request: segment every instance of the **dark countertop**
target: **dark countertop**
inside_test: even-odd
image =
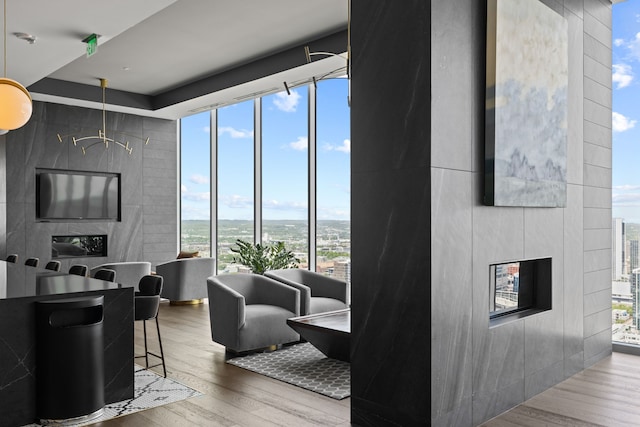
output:
[[[127,286],[105,281],[68,274],[64,272],[59,272],[17,264],[0,261],[0,300],[7,299],[82,292],[122,288]]]

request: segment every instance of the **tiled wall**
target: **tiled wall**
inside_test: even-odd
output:
[[[512,407],[587,367],[611,353],[610,315],[611,137],[611,6],[608,1],[584,0],[543,1],[550,7],[567,18],[569,29],[568,199],[566,208],[504,208],[483,206],[481,198],[484,90],[483,71],[484,12],[480,3],[463,0],[432,3],[432,187],[432,305],[431,416],[433,425],[476,425]],[[491,263],[539,257],[553,257],[553,310],[490,329],[488,320],[489,282],[488,267]],[[591,136],[593,126],[603,128]]]
[[[567,18],[569,30],[568,200],[566,208],[507,208],[482,206],[485,87],[485,1],[466,0],[431,1],[409,0],[401,2],[353,0],[352,5],[352,307],[352,422],[358,425],[405,425],[472,426],[497,415],[587,367],[611,352],[610,320],[611,132],[611,3],[607,0],[543,0],[550,7]],[[553,257],[552,310],[489,329],[489,265],[500,261]]]
[[[34,101],[34,111],[31,119],[25,126],[6,135],[7,215],[6,253],[19,253],[22,261],[29,256],[39,257],[42,264],[51,258],[51,235],[108,234],[108,257],[82,258],[63,260],[62,270],[66,271],[71,263],[85,264],[90,267],[105,262],[128,261],[149,261],[155,263],[175,258],[177,253],[177,122],[117,113],[107,112],[107,134],[112,129],[138,136],[151,138],[149,144],[144,146],[135,138],[128,138],[134,149],[131,157],[120,148],[111,146],[107,151],[99,147],[91,148],[84,157],[81,151],[68,142],[60,143],[56,134],[82,136],[96,134],[102,127],[102,111]],[[37,222],[35,216],[35,168],[51,168],[121,173],[122,222]]]

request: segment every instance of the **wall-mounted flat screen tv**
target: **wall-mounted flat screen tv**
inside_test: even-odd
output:
[[[36,218],[41,221],[67,221],[88,220],[121,221],[120,194],[120,174],[112,173],[44,169],[36,169]]]

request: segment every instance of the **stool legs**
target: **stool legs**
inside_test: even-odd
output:
[[[163,371],[163,375],[166,379],[166,368],[163,349],[160,332],[159,325],[158,316],[156,316],[155,319],[160,352],[160,355],[149,351],[148,348],[147,339],[146,320],[143,320],[143,324],[144,346],[145,352],[144,356],[135,356],[138,357],[145,357],[145,368],[147,369],[155,367],[162,365]],[[161,363],[155,365],[149,366],[149,355],[159,358],[161,361]]]

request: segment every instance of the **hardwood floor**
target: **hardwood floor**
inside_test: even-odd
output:
[[[575,375],[554,387],[532,398],[515,408],[484,424],[485,427],[540,426],[556,426],[587,427],[608,426],[640,426],[640,357],[614,352],[611,357],[604,359],[588,369]]]
[[[95,424],[95,426],[244,426],[350,426],[350,399],[335,400],[225,363],[225,348],[211,341],[207,304],[174,306],[162,302],[159,316],[167,369],[167,376],[200,391],[204,395]],[[136,355],[143,352],[142,329],[141,324],[136,326]],[[151,347],[155,344],[155,328],[148,328]],[[153,369],[161,374],[161,367]]]
[[[119,426],[135,427],[150,426],[261,426],[336,426],[343,427],[350,426],[350,398],[338,401],[225,363],[225,352],[223,347],[211,341],[207,304],[192,306],[172,306],[162,302],[160,310],[160,322],[167,363],[168,376],[201,392],[201,396],[147,410],[93,425],[110,427]],[[483,424],[487,427],[542,426],[560,426],[583,427],[640,425],[640,357],[616,353],[612,356],[527,401],[515,408]],[[136,325],[136,355],[142,352],[142,325]],[[151,343],[156,343],[151,327]]]

